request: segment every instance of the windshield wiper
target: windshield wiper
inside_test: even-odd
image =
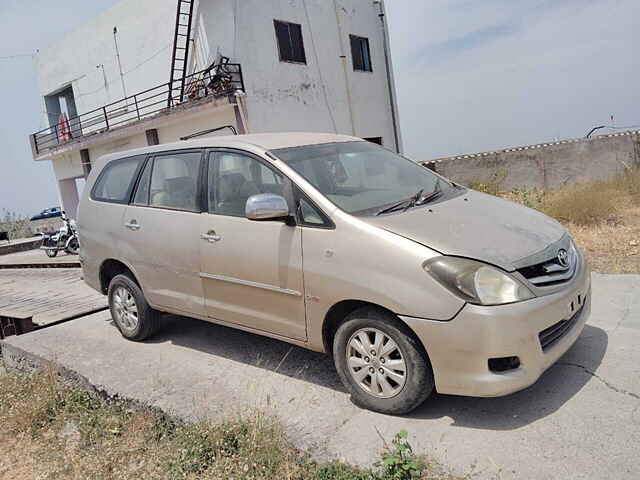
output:
[[[443,191],[440,189],[439,184],[438,184],[436,189],[432,192],[421,199],[418,205],[423,205],[435,200],[442,195]]]
[[[415,195],[411,197],[409,202],[405,207],[403,211],[405,212],[409,209],[416,206],[420,200],[421,200],[424,189],[420,189]]]
[[[403,207],[403,212],[407,211],[407,210],[416,206],[423,205],[438,198],[443,192],[440,186],[440,179],[438,179],[434,188],[434,191],[428,194],[423,196],[424,189],[422,189],[412,196],[408,198],[384,208],[376,213],[376,215],[381,215],[386,213],[390,213]]]
[[[404,211],[416,205],[421,198],[424,189],[421,189],[420,191],[408,198],[384,208],[376,213],[376,215],[381,215],[387,213],[389,213],[404,207]]]
[[[430,194],[423,196],[417,204],[418,205],[423,205],[428,203],[436,199],[442,195],[443,191],[440,184],[440,179],[438,179],[434,187],[434,189]]]
[[[412,201],[413,197],[412,197],[400,201],[377,212],[376,215],[380,215],[394,211],[399,209],[406,205],[407,203]]]

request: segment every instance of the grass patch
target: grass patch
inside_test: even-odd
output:
[[[258,413],[250,418],[236,418],[223,423],[202,422],[188,423],[177,420],[151,408],[135,407],[122,402],[108,402],[84,391],[62,383],[54,371],[29,375],[3,374],[0,369],[0,442],[4,451],[0,458],[0,478],[23,479],[29,478],[48,479],[220,479],[375,480],[452,479],[448,474],[436,473],[426,461],[413,453],[404,432],[398,435],[383,453],[375,469],[364,470],[340,462],[320,463],[311,461],[309,455],[291,446],[279,422]]]
[[[624,173],[607,180],[580,185],[570,186],[546,192],[539,190],[515,189],[511,192],[497,192],[502,196],[539,210],[560,221],[580,226],[601,224],[612,221],[623,209],[633,206],[640,205],[640,169],[627,169]]]
[[[578,225],[594,225],[602,222],[618,211],[620,196],[613,182],[599,182],[593,184],[568,188],[547,194],[542,204],[542,209],[546,214],[563,222],[568,222]]]

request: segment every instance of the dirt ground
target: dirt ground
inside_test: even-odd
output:
[[[565,224],[581,247],[586,253],[593,270],[602,273],[640,273],[640,206],[624,208],[619,214],[612,215],[607,221],[597,225],[587,226],[581,226],[570,224]]]

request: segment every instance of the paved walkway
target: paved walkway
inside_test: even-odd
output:
[[[13,253],[0,256],[0,269],[4,269],[9,266],[14,267],[47,267],[51,266],[56,267],[63,265],[67,267],[80,267],[78,255],[69,255],[63,252],[59,252],[57,256],[53,258],[47,257],[45,251],[38,249],[31,250]]]
[[[33,315],[33,322],[38,325],[44,325],[84,313],[91,312],[107,306],[106,298],[86,285],[81,277],[82,271],[76,268],[36,269],[0,269],[0,314],[18,313]]]
[[[219,418],[232,412],[262,407],[282,418],[294,440],[319,455],[338,456],[363,465],[373,461],[381,447],[381,436],[389,439],[402,428],[408,429],[414,450],[431,455],[460,473],[477,472],[476,478],[522,479],[597,479],[638,480],[640,474],[640,310],[640,276],[594,275],[592,314],[589,324],[573,348],[532,387],[506,398],[482,399],[436,395],[410,416],[398,417],[377,414],[354,407],[344,392],[328,357],[260,336],[184,318],[167,317],[161,334],[144,344],[125,341],[111,323],[108,311],[4,341],[3,355],[10,366],[41,358],[50,359],[85,377],[89,383],[108,393],[143,401],[184,416]]]

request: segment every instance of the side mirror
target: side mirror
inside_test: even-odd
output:
[[[274,194],[266,193],[250,196],[246,203],[245,212],[248,219],[256,221],[283,219],[289,217],[290,214],[288,205],[284,197]]]

